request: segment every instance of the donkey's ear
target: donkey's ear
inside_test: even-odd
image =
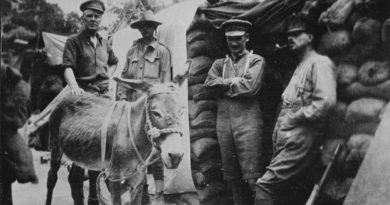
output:
[[[149,92],[152,86],[152,84],[141,80],[131,79],[126,79],[118,77],[114,77],[113,80],[117,81],[116,82],[121,84],[128,88],[135,89],[144,92]]]
[[[184,74],[179,74],[174,77],[173,82],[174,83],[180,86],[182,85],[184,81],[188,78],[188,73],[189,73],[187,69]]]

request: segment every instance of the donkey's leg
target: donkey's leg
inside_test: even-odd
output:
[[[131,178],[132,189],[130,191],[130,204],[133,205],[143,205],[142,200],[143,196],[143,192],[146,191],[145,195],[146,194],[150,194],[148,192],[148,190],[144,190],[144,185],[146,182],[146,173],[140,173]]]
[[[74,164],[73,164],[68,177],[69,185],[70,183],[72,197],[75,205],[84,205],[83,183],[84,173],[84,169]]]
[[[53,126],[50,131],[51,151],[50,168],[48,173],[47,184],[47,188],[46,205],[50,205],[52,200],[52,198],[53,190],[56,184],[58,178],[57,173],[60,167],[61,161],[62,156],[63,154],[60,147],[60,143],[57,137],[58,133],[57,129]]]
[[[88,205],[99,205],[99,203],[97,195],[97,190],[96,185],[98,176],[100,173],[100,171],[88,170],[89,182],[89,190]]]
[[[111,192],[112,204],[115,205],[121,205],[121,186],[120,182],[116,182],[110,181],[109,183]]]

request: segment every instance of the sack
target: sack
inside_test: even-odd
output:
[[[196,85],[199,84],[203,84],[205,81],[208,75],[206,72],[205,74],[201,74],[196,76],[188,76],[188,86]]]
[[[346,87],[341,89],[338,96],[342,99],[352,100],[355,99],[366,97],[372,97],[382,99],[388,101],[390,98],[390,80],[387,80],[383,82],[376,85],[366,86],[362,84],[359,82],[355,82]]]
[[[349,48],[351,45],[351,33],[346,30],[340,30],[331,33],[329,32],[325,32],[327,33],[323,34],[319,42],[319,44],[318,51],[323,54],[333,57],[346,52]]]
[[[347,111],[345,117],[346,122],[350,123],[363,122],[379,122],[379,116],[382,111],[383,113],[383,109],[387,103],[384,100],[372,98],[361,98],[350,103],[350,104],[347,109]]]
[[[375,135],[375,133],[379,125],[379,122],[359,122],[357,123],[352,123],[347,125],[346,129],[348,129],[349,135],[350,136],[356,134],[362,134]]]
[[[212,56],[214,55],[213,51],[214,51],[216,46],[215,45],[210,38],[211,38],[210,33],[209,35],[206,31],[198,30],[191,30],[187,35],[187,58],[190,59],[200,56]]]
[[[321,23],[328,24],[343,25],[353,10],[355,6],[355,0],[338,0],[334,3],[324,12],[320,15],[319,22]]]
[[[355,24],[353,28],[352,34],[353,40],[355,43],[364,44],[368,41],[375,38],[379,39],[381,34],[382,24],[378,21],[371,18],[365,17],[361,17]]]
[[[203,128],[210,127],[212,128],[217,126],[217,116],[214,112],[206,110],[206,111],[201,112],[195,119],[190,122],[191,129],[192,128]]]
[[[216,129],[215,127],[213,128],[190,128],[190,139],[192,143],[194,141],[201,138],[212,138],[217,139]]]
[[[339,64],[337,67],[337,71],[338,75],[337,79],[337,83],[342,86],[348,85],[355,81],[357,79],[358,67],[354,65],[350,64]]]
[[[211,67],[213,62],[209,57],[205,56],[199,56],[192,59],[189,59],[190,63],[189,70],[189,76],[196,76],[202,74],[208,73],[208,72]]]
[[[217,140],[213,138],[200,138],[202,139],[198,139],[192,142],[191,143],[191,153],[195,155],[197,159],[202,160],[206,153],[211,153],[209,152],[215,151],[219,152],[219,145]]]
[[[194,119],[200,113],[204,111],[210,111],[215,113],[217,112],[217,108],[218,106],[216,101],[214,100],[200,100],[195,102],[194,103],[194,109],[193,113],[194,115]]]
[[[202,84],[202,85],[196,88],[198,89],[194,91],[193,99],[196,101],[205,100],[215,100],[223,94],[221,91],[221,89],[217,87],[208,87]]]
[[[346,146],[347,140],[343,138],[326,138],[322,146],[321,153],[321,161],[323,165],[323,166],[327,166],[330,162],[331,161],[335,150],[339,143],[342,147],[343,148]],[[343,162],[347,154],[344,148],[343,150],[339,156],[339,157],[336,163],[338,164]]]
[[[330,112],[328,116],[326,135],[329,138],[342,138],[346,139],[350,136],[348,130],[347,128],[346,130],[347,124],[344,119],[348,107],[346,103],[339,101],[338,101],[336,105]]]
[[[367,61],[369,62],[364,63],[359,70],[358,75],[359,81],[364,85],[374,85],[382,82],[388,79],[389,79],[390,64],[387,62]]]
[[[359,168],[361,163],[363,160],[371,143],[371,141],[374,137],[374,136],[366,134],[357,134],[352,136],[351,136],[347,144],[347,146],[350,151],[346,158],[345,162],[353,164],[357,168]]]

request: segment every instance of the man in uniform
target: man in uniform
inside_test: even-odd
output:
[[[87,92],[97,93],[102,95],[106,95],[108,91],[109,81],[109,73],[113,72],[118,62],[117,58],[114,54],[107,40],[103,39],[97,32],[99,28],[105,8],[103,2],[96,0],[90,0],[81,4],[80,9],[83,13],[82,18],[84,28],[80,33],[70,36],[67,40],[65,45],[63,57],[64,75],[66,81],[70,88],[70,93],[78,95]],[[76,204],[83,204],[83,181],[84,173],[83,169],[77,166],[73,165],[69,177],[69,182],[72,188],[72,196]],[[98,171],[94,171],[88,170],[90,187],[89,192],[88,204],[98,204],[95,186],[98,173]]]
[[[222,25],[222,29],[224,29],[230,54],[224,59],[219,59],[214,62],[208,74],[205,85],[210,88],[219,89],[222,94],[218,99],[217,126],[217,135],[221,151],[224,179],[228,181],[232,188],[234,205],[246,205],[253,204],[253,195],[255,192],[255,185],[256,179],[262,175],[265,168],[263,152],[263,143],[262,128],[263,124],[258,93],[260,89],[264,74],[265,62],[261,56],[254,54],[246,49],[246,45],[249,40],[249,35],[248,31],[251,26],[251,22],[240,20],[227,20]]]
[[[154,35],[157,28],[161,23],[155,20],[154,16],[152,11],[148,10],[141,13],[140,18],[129,26],[134,29],[138,29],[142,36],[142,37],[134,42],[132,47],[129,49],[123,71],[121,77],[131,79],[137,79],[156,84],[166,83],[172,81],[171,62],[171,58],[169,50],[162,44],[158,42]],[[149,167],[149,171],[153,174],[155,185],[155,197],[153,203],[163,203],[164,199],[163,195],[164,187],[163,163],[160,159]],[[129,90],[119,83],[118,88],[118,99],[120,100],[135,101],[142,95],[135,90]],[[143,204],[145,204],[149,201],[147,188],[149,188],[145,182],[143,193]]]
[[[313,25],[310,20],[303,16],[295,15],[288,21],[287,32],[289,48],[296,56],[300,62],[297,67],[288,85],[282,95],[282,108],[274,129],[273,140],[274,154],[270,164],[262,177],[258,179],[257,184],[259,188],[256,199],[257,203],[265,205],[282,204],[294,204],[290,201],[282,201],[286,197],[283,193],[289,187],[297,187],[299,181],[307,177],[309,168],[313,166],[318,156],[322,136],[324,132],[324,125],[325,119],[329,111],[336,104],[336,81],[333,62],[328,57],[318,54],[313,48],[314,33]]]

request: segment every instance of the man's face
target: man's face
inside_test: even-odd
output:
[[[87,30],[98,30],[99,27],[101,22],[102,16],[103,15],[99,12],[94,10],[88,9],[87,9],[83,12],[83,16],[82,17],[84,25]]]
[[[307,46],[311,44],[313,39],[313,35],[304,31],[294,31],[296,32],[291,32],[287,34],[288,36],[288,41],[289,49],[293,51],[298,51],[303,49]]]
[[[152,38],[154,35],[154,31],[156,30],[156,26],[151,24],[146,24],[148,23],[141,25],[138,29],[141,34],[143,38]]]
[[[228,46],[231,53],[235,53],[237,54],[243,52],[246,48],[246,43],[249,39],[248,35],[246,33],[245,35],[239,36],[226,36]]]

